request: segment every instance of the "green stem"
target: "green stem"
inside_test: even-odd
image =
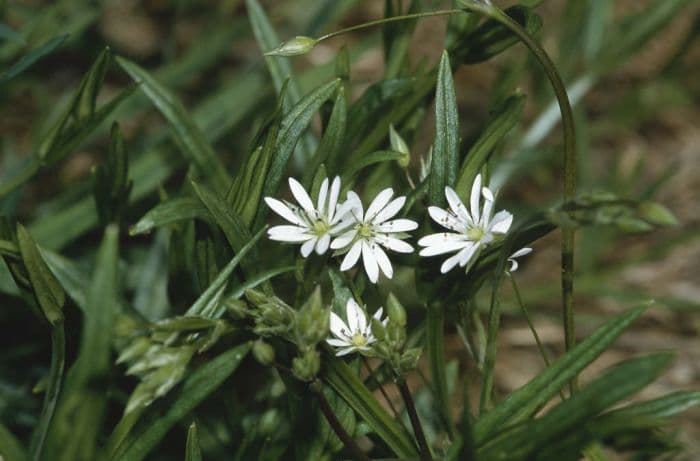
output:
[[[318,38],[317,43],[324,40],[348,33],[363,29],[394,22],[406,20],[437,16],[449,15],[459,13],[463,13],[463,10],[457,9],[451,9],[449,10],[441,10],[430,12],[414,13],[405,15],[389,17],[371,21],[329,33]]]
[[[351,452],[353,457],[359,461],[371,461],[369,457],[365,454],[350,436],[335,415],[333,410],[327,401],[320,386],[320,382],[316,382],[311,385],[311,387],[318,399],[320,409],[331,427],[347,449]]]
[[[55,410],[61,385],[65,363],[65,332],[63,322],[59,321],[52,326],[51,331],[52,354],[50,372],[41,415],[40,419],[32,436],[30,448],[30,460],[37,461],[40,459],[46,438]]]
[[[418,417],[414,402],[412,396],[403,376],[397,374],[396,379],[397,386],[404,401],[405,407],[412,425],[420,451],[421,461],[433,461],[432,455],[425,436],[422,426]]]
[[[576,190],[575,131],[573,115],[566,88],[554,64],[546,52],[529,34],[524,28],[501,10],[491,5],[479,3],[465,3],[464,7],[468,10],[478,12],[501,23],[517,36],[530,50],[541,65],[550,82],[555,94],[561,112],[564,142],[564,167],[563,186],[565,203],[574,199]],[[566,351],[572,349],[575,344],[575,332],[573,298],[574,240],[574,228],[562,228],[561,257],[562,283],[563,315]],[[571,391],[575,390],[577,378],[573,378],[570,384]]]
[[[382,382],[375,376],[374,371],[371,367],[366,357],[362,355],[362,360],[365,367],[368,373],[368,378],[372,379],[379,389],[383,397],[390,408],[395,418],[398,420],[398,412],[395,406],[390,398],[387,393]]]
[[[513,277],[509,274],[509,278],[514,291],[516,296],[517,301],[523,313],[527,323],[533,335],[540,353],[546,366],[549,367],[550,363],[549,359],[547,354],[536,330],[531,320],[529,313],[524,304],[521,297],[519,289]]]

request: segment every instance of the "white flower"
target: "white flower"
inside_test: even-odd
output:
[[[302,243],[300,251],[303,257],[308,257],[314,248],[319,255],[326,253],[332,237],[337,235],[353,223],[349,213],[354,204],[348,201],[338,206],[338,199],[340,191],[340,178],[336,176],[329,189],[329,178],[324,179],[320,188],[316,208],[308,194],[301,184],[293,178],[289,178],[289,186],[294,197],[301,207],[269,197],[265,197],[265,201],[271,209],[292,224],[271,227],[268,231],[269,238],[273,240],[295,243]]]
[[[334,338],[325,339],[328,344],[339,349],[336,353],[337,356],[342,356],[355,351],[366,352],[371,349],[370,345],[376,341],[371,329],[371,321],[368,320],[363,310],[351,297],[347,302],[346,307],[346,311],[347,325],[338,315],[333,312],[330,315],[330,330]],[[383,309],[380,307],[372,317],[386,325],[388,319],[381,320]]]
[[[364,213],[360,199],[352,192],[348,192],[348,202],[352,201],[353,205],[350,212],[354,219],[354,224],[351,229],[334,239],[331,244],[331,249],[341,249],[347,252],[339,270],[345,271],[353,267],[362,255],[364,267],[369,279],[373,283],[377,282],[380,268],[387,278],[392,278],[393,270],[390,260],[382,247],[401,253],[412,253],[413,247],[400,239],[408,237],[402,233],[417,229],[418,223],[408,219],[391,219],[398,213],[405,203],[406,198],[402,196],[391,200],[394,192],[390,187],[379,193]]]
[[[516,258],[527,255],[532,252],[532,248],[525,247],[515,252],[508,258],[507,262],[511,263],[510,264],[510,268],[506,271],[511,273],[517,270],[519,266],[518,261],[517,263]]]
[[[448,211],[434,206],[429,207],[429,213],[433,220],[442,226],[453,231],[428,235],[419,240],[418,244],[424,247],[420,252],[420,256],[431,256],[454,252],[458,252],[444,261],[441,267],[441,272],[446,273],[458,264],[463,268],[471,261],[475,261],[477,254],[496,237],[506,234],[512,223],[513,218],[512,214],[504,210],[493,215],[494,193],[487,187],[482,188],[481,175],[477,175],[473,184],[470,199],[470,211],[466,208],[454,190],[449,187],[444,188],[449,207]],[[485,200],[482,207],[480,203],[481,195]]]

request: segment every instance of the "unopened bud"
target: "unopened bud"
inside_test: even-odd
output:
[[[390,293],[387,299],[387,313],[389,318],[391,322],[396,324],[402,327],[406,327],[406,313],[405,309],[400,302],[393,293]]]
[[[275,352],[273,347],[267,343],[261,340],[257,340],[254,344],[252,350],[254,358],[262,365],[266,366],[273,363],[275,359]]]
[[[405,168],[409,166],[410,160],[410,152],[409,148],[407,144],[404,140],[394,128],[393,125],[390,125],[389,134],[390,132],[390,141],[391,149],[404,155],[400,158],[397,161],[400,167]]]
[[[295,317],[295,332],[299,346],[313,346],[328,336],[329,322],[329,315],[328,310],[324,308],[319,286],[313,293]]]
[[[305,36],[297,36],[281,44],[276,48],[264,54],[267,56],[293,56],[305,54],[312,50],[318,42],[316,39]]]
[[[672,212],[662,204],[654,202],[644,202],[639,205],[638,210],[640,217],[653,224],[660,226],[673,226],[678,225],[678,221]]]
[[[416,368],[421,352],[421,348],[412,348],[405,351],[402,355],[399,361],[399,368],[402,373],[410,371]]]
[[[320,356],[317,350],[313,349],[309,349],[304,351],[301,356],[295,358],[292,362],[292,371],[297,378],[303,381],[312,381],[318,373],[320,369]]]

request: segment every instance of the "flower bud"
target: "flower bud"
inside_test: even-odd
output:
[[[264,54],[267,56],[293,56],[305,54],[312,50],[318,42],[316,39],[305,36],[297,36],[281,44],[275,49]]]
[[[416,368],[421,352],[422,352],[421,348],[410,348],[403,353],[399,361],[399,369],[401,373],[405,373],[412,370]]]
[[[295,358],[292,362],[292,370],[295,376],[299,379],[306,382],[311,381],[315,378],[320,369],[320,355],[316,349],[308,349],[302,353],[302,355]]]
[[[230,298],[225,301],[225,304],[227,311],[232,318],[239,320],[246,318],[250,314],[249,309],[247,303],[241,299],[236,299]]]
[[[387,299],[387,313],[389,318],[391,322],[397,324],[398,326],[405,327],[406,325],[406,313],[404,308],[396,296],[390,293]]]
[[[639,205],[638,210],[640,217],[649,222],[655,225],[662,226],[674,226],[678,225],[678,221],[672,212],[668,208],[661,204],[654,202],[644,202]]]
[[[390,141],[391,149],[404,155],[399,159],[397,161],[400,167],[404,168],[408,167],[410,160],[410,151],[407,144],[394,128],[392,123],[389,130],[390,136]]]
[[[252,305],[259,306],[267,302],[269,298],[265,294],[260,291],[253,289],[245,289],[245,296]]]
[[[373,317],[370,318],[371,326],[371,330],[374,337],[379,341],[384,341],[386,338],[386,328],[382,322]]]
[[[262,365],[267,366],[273,363],[275,359],[275,352],[273,347],[267,343],[261,340],[258,340],[254,342],[252,350],[254,358]]]
[[[329,313],[323,306],[323,302],[321,296],[320,287],[317,287],[313,294],[302,307],[296,316],[295,321],[295,333],[299,346],[313,346],[324,339],[328,335],[329,325]]]

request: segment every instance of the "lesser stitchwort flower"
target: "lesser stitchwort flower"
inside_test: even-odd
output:
[[[432,219],[442,226],[453,231],[428,235],[419,240],[418,244],[424,247],[420,252],[420,256],[432,256],[455,252],[458,252],[444,261],[441,267],[441,272],[446,273],[458,264],[462,267],[467,267],[467,273],[471,265],[467,266],[471,262],[475,262],[479,252],[496,238],[506,233],[512,224],[513,216],[507,211],[503,210],[493,215],[494,193],[487,187],[482,187],[481,175],[477,175],[472,187],[470,201],[470,211],[466,208],[454,190],[448,186],[445,190],[445,195],[449,206],[447,210],[432,206],[427,209]],[[481,195],[485,200],[482,207],[480,203]]]
[[[268,206],[279,215],[292,224],[271,227],[268,231],[269,239],[292,243],[301,243],[301,255],[306,258],[315,249],[316,253],[320,255],[326,252],[333,237],[339,234],[352,224],[352,217],[349,213],[354,204],[347,201],[339,206],[338,201],[341,186],[340,178],[336,176],[329,188],[329,178],[324,179],[320,188],[316,208],[309,195],[301,184],[293,178],[289,178],[289,186],[294,197],[301,207],[269,197],[263,198]]]
[[[405,232],[415,230],[418,226],[417,222],[407,219],[391,219],[398,213],[407,199],[403,196],[391,200],[394,194],[393,189],[387,188],[378,194],[364,213],[358,196],[352,192],[348,192],[348,202],[352,202],[350,214],[354,220],[354,225],[347,231],[332,241],[331,248],[346,253],[339,270],[345,271],[353,267],[362,255],[364,267],[369,279],[373,283],[377,282],[380,268],[387,278],[392,278],[393,270],[390,260],[382,247],[401,253],[409,253],[413,252],[413,247],[401,239],[408,237]]]
[[[371,350],[371,344],[377,341],[371,331],[371,321],[368,320],[363,310],[354,299],[350,298],[346,304],[346,313],[347,323],[342,320],[342,318],[333,312],[330,313],[330,331],[334,338],[329,338],[325,341],[330,345],[338,349],[335,356],[342,356],[356,351],[358,352],[365,353]],[[384,309],[380,307],[372,317],[386,326],[388,319],[381,320],[381,318]]]

